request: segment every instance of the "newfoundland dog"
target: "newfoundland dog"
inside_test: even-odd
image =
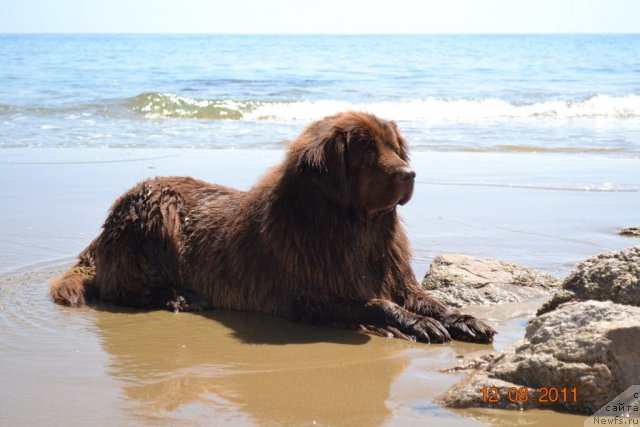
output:
[[[95,300],[138,308],[169,308],[175,310],[200,310],[214,308],[257,311],[313,323],[336,325],[372,333],[431,343],[443,343],[452,339],[488,343],[496,332],[482,321],[439,303],[420,287],[410,265],[411,249],[395,208],[408,202],[412,196],[415,174],[408,164],[407,146],[395,123],[365,113],[345,112],[314,122],[290,145],[283,162],[268,172],[251,190],[241,191],[186,177],[162,177],[143,181],[119,198],[111,208],[100,235],[80,254],[77,264],[51,284],[50,294],[56,302],[72,306]]]

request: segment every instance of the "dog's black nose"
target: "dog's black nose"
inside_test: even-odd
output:
[[[409,180],[414,180],[416,176],[416,174],[411,168],[405,167],[401,167],[396,173],[396,179],[402,182],[411,181]]]

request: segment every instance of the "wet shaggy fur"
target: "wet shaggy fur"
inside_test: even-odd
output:
[[[450,338],[489,343],[496,331],[479,320],[449,308],[429,296],[419,285],[410,266],[411,253],[407,237],[396,214],[396,206],[410,201],[416,176],[409,166],[406,144],[395,124],[364,113],[347,112],[315,121],[290,145],[284,161],[266,174],[253,188],[246,192],[185,177],[162,177],[143,181],[119,198],[111,208],[100,235],[80,254],[78,263],[58,279],[52,281],[50,295],[60,304],[76,305],[95,300],[132,307],[189,310],[216,308],[259,311],[302,321],[360,329],[367,332],[427,342],[447,342]]]

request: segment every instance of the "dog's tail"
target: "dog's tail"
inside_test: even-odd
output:
[[[53,298],[55,302],[63,305],[74,306],[78,306],[90,301],[97,299],[98,295],[95,279],[95,266],[94,249],[96,245],[95,239],[84,251],[80,253],[78,262],[66,272],[62,277],[51,280],[49,295]]]

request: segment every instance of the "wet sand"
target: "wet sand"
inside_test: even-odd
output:
[[[439,371],[483,352],[506,347],[522,337],[526,323],[542,301],[491,308],[471,307],[466,310],[490,321],[500,333],[493,345],[457,343],[431,346],[362,335],[355,332],[297,324],[265,315],[220,310],[202,314],[134,311],[105,306],[74,309],[55,305],[47,297],[47,280],[60,273],[95,235],[112,200],[143,177],[183,174],[246,189],[270,166],[282,159],[279,151],[83,150],[5,149],[0,165],[0,363],[3,385],[0,389],[0,425],[214,425],[219,424],[244,425],[514,425],[582,425],[585,418],[548,411],[447,410],[435,404],[433,399],[462,377]],[[507,259],[537,267],[563,277],[585,256],[638,244],[638,240],[616,235],[617,228],[638,225],[640,160],[627,159],[521,154],[413,153],[413,164],[419,176],[414,199],[401,209],[414,248],[416,273],[421,279],[432,257],[442,252],[457,252]]]

